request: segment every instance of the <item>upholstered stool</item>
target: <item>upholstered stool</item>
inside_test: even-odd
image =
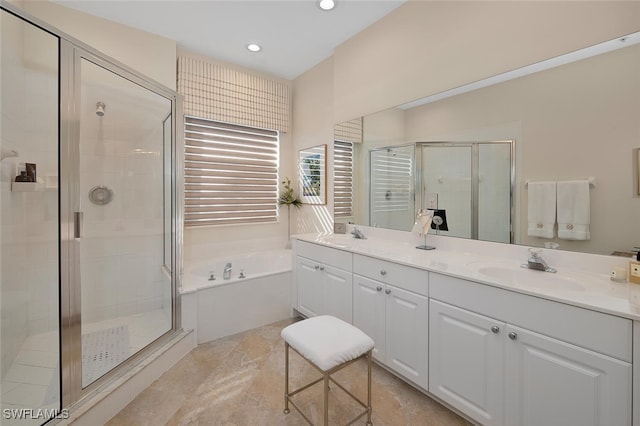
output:
[[[328,425],[328,403],[329,381],[334,383],[362,406],[365,410],[348,424],[352,424],[366,414],[367,418],[367,425],[372,425],[371,418],[372,411],[371,404],[371,375],[373,340],[359,329],[333,316],[323,315],[300,321],[283,329],[281,335],[285,341],[285,414],[289,413],[289,402],[298,411],[309,424],[313,424],[309,419],[290,398],[296,394],[322,381],[324,382],[324,426]],[[366,358],[368,363],[368,391],[366,404],[333,379],[331,375],[361,358]],[[321,378],[289,393],[289,349],[290,347],[323,374]]]

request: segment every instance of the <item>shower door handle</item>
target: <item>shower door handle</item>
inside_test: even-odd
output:
[[[78,239],[82,237],[83,225],[83,212],[74,212],[74,238]]]

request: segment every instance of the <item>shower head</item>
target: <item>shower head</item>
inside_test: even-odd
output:
[[[106,114],[105,113],[106,104],[100,101],[96,103],[96,112],[95,112],[98,117],[102,117]]]

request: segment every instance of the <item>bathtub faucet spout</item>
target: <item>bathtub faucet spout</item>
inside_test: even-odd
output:
[[[223,278],[224,280],[228,280],[231,278],[232,268],[232,264],[233,263],[229,262],[225,265],[223,273]]]

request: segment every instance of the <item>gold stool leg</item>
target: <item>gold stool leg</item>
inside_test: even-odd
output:
[[[284,414],[289,414],[290,410],[289,409],[289,345],[285,340],[285,395],[284,393],[285,403]]]
[[[329,403],[328,399],[329,393],[329,376],[328,372],[325,372],[324,375],[324,426],[328,426],[329,422],[328,421],[329,411],[328,407]]]
[[[368,383],[367,406],[367,421],[366,426],[372,426],[371,416],[372,414],[371,394],[372,386],[372,350],[367,354],[368,372]]]

